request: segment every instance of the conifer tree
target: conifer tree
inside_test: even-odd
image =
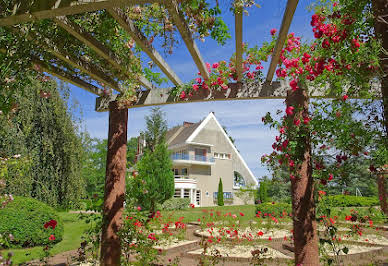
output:
[[[222,180],[220,177],[218,188],[217,201],[217,205],[220,206],[224,206],[223,188]]]

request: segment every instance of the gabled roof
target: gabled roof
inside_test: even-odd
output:
[[[173,128],[166,132],[166,139],[169,146],[185,143],[187,140],[199,126],[202,122],[201,121],[190,125],[184,125]]]
[[[258,182],[243,158],[232,142],[227,134],[216,118],[213,112],[210,112],[208,116],[203,120],[199,122],[188,125],[184,125],[172,128],[166,134],[167,142],[169,146],[177,145],[186,143],[191,144],[189,143],[194,143],[193,140],[212,118],[214,120],[222,133],[233,149],[242,163],[247,169],[257,187]]]

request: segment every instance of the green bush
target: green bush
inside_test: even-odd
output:
[[[332,207],[349,207],[374,206],[379,205],[379,201],[378,198],[372,197],[366,197],[347,195],[332,195],[334,196],[329,196],[323,197],[322,202],[325,206]]]
[[[292,208],[291,204],[285,203],[273,203],[275,204],[269,203],[261,203],[263,204],[258,204],[256,208],[256,214],[260,213],[261,217],[265,217],[269,214],[270,214],[275,217],[286,216],[290,216],[292,212]]]
[[[51,234],[55,235],[55,242],[61,241],[63,236],[63,223],[53,208],[35,199],[23,197],[15,197],[14,201],[10,202],[6,207],[0,210],[0,234],[13,234],[13,239],[10,243],[11,247],[31,247],[39,245],[44,245],[50,242],[49,238]],[[44,228],[44,224],[51,220],[57,220],[57,225],[54,230],[50,227],[46,229]]]
[[[262,181],[261,183],[260,181],[259,192],[259,199],[261,203],[264,203],[269,201],[268,196],[268,191],[267,186],[268,186],[266,181]]]
[[[186,198],[172,198],[168,200],[166,200],[162,205],[161,204],[159,209],[164,210],[180,210],[188,208],[190,203],[190,199]]]

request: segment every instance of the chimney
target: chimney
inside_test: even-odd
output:
[[[195,123],[184,121],[183,124],[184,127],[188,127],[194,124]]]

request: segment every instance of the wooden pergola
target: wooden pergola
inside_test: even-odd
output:
[[[14,29],[13,25],[45,19],[50,19],[76,39],[87,46],[123,76],[129,78],[134,78],[123,66],[120,59],[116,54],[78,24],[69,20],[66,16],[105,9],[113,17],[125,32],[131,36],[136,43],[160,69],[176,87],[183,84],[181,80],[171,67],[147,40],[145,36],[125,13],[122,9],[129,6],[157,3],[164,5],[173,21],[202,77],[208,79],[209,75],[204,61],[176,0],[58,0],[54,1],[48,0],[35,1],[31,6],[28,1],[19,0],[14,3],[12,14],[0,18],[0,27],[8,27]],[[96,111],[109,111],[109,126],[108,149],[105,190],[103,217],[103,227],[101,253],[101,261],[103,265],[118,265],[120,261],[120,242],[117,233],[122,223],[123,204],[125,197],[126,152],[128,117],[128,109],[120,109],[115,99],[117,94],[105,95],[103,89],[52,64],[43,61],[37,57],[33,57],[32,62],[41,66],[44,71],[56,77],[88,91],[98,96],[96,100]],[[172,88],[157,88],[143,76],[136,77],[136,81],[144,88],[137,91],[136,101],[128,108],[176,103],[203,101],[251,99],[287,98],[286,92],[289,87],[285,82],[272,81],[298,2],[298,0],[288,0],[281,24],[277,41],[266,77],[266,81],[262,84],[246,84],[242,82],[243,72],[243,15],[241,11],[235,13],[235,41],[237,82],[229,85],[229,89],[225,91],[215,92],[211,94],[201,93],[186,100],[178,100],[168,94]],[[123,89],[117,79],[100,67],[92,64],[83,58],[68,53],[57,43],[48,38],[43,38],[43,42],[35,44],[48,52],[54,57],[86,75],[92,80],[101,83],[119,93],[124,93]],[[323,92],[316,92],[312,97],[324,97]],[[37,38],[30,34],[29,40],[35,42]]]

